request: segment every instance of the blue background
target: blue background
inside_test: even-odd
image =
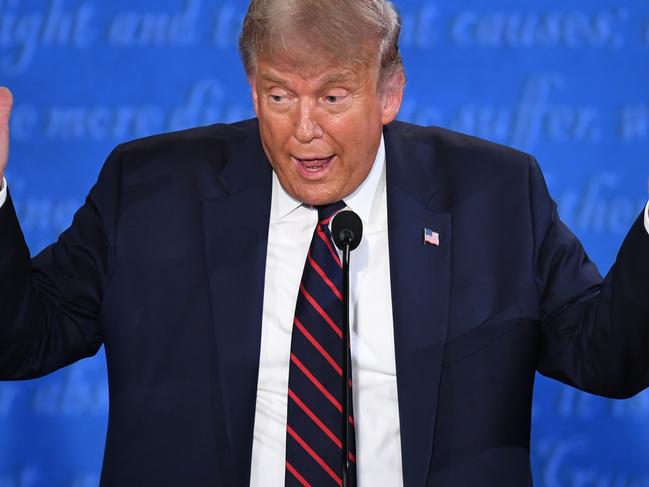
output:
[[[396,2],[405,21],[402,48],[409,82],[400,119],[423,124],[436,124],[486,137],[536,154],[565,221],[582,240],[603,273],[609,268],[625,232],[647,199],[647,154],[649,147],[649,3],[639,0],[490,1],[458,0],[451,2],[403,0]],[[0,0],[0,84],[11,86],[16,98],[8,179],[31,252],[38,252],[66,227],[94,181],[105,155],[119,142],[149,134],[220,121],[231,121],[252,116],[249,94],[235,45],[247,2],[207,0]],[[24,383],[0,382],[0,486],[92,486],[98,484],[108,408],[104,351],[97,356],[42,379]],[[539,377],[535,394],[532,451],[536,485],[546,486],[649,487],[649,394],[643,393],[628,401],[612,401],[584,394]]]

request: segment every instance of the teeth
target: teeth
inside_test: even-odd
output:
[[[310,172],[315,172],[321,169],[329,162],[331,158],[327,158],[325,159],[298,159],[304,168],[306,170]]]

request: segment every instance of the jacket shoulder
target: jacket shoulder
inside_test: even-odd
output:
[[[124,143],[116,147],[103,165],[96,185],[97,189],[108,194],[119,194],[130,189],[135,192],[178,194],[189,195],[201,198],[213,196],[215,191],[219,192],[221,175],[232,171],[241,178],[241,174],[266,174],[268,167],[261,144],[256,118],[231,124],[218,124],[151,136]]]
[[[217,124],[150,136],[122,144],[115,149],[126,168],[126,176],[131,175],[136,178],[139,173],[167,171],[187,170],[192,166],[210,166],[211,171],[219,171],[228,160],[228,155],[246,139],[258,137],[258,125],[256,119],[252,119],[230,124]]]
[[[435,187],[439,209],[448,209],[462,204],[479,196],[483,198],[493,196],[516,206],[530,199],[529,190],[532,178],[544,187],[543,178],[536,162],[532,156],[516,149],[468,135],[438,127],[426,127],[400,122],[387,125],[385,130],[387,162],[394,180],[402,187],[420,188],[416,192],[424,195],[429,187]]]
[[[527,166],[533,157],[527,153],[505,145],[500,144],[477,137],[436,126],[423,126],[402,122],[395,122],[389,126],[401,137],[411,143],[430,147],[438,158],[438,162],[445,164],[465,164],[472,165],[478,160],[480,166],[488,170],[496,166],[523,164]]]

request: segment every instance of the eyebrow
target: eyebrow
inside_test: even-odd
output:
[[[344,73],[335,73],[331,74],[325,75],[318,79],[325,85],[335,83],[345,82],[350,80],[354,77],[350,74]],[[287,80],[280,78],[282,77],[275,76],[271,74],[263,73],[261,76],[262,80],[273,83],[276,83],[285,86],[287,85]]]
[[[286,84],[286,80],[270,75],[266,74],[261,74],[261,76],[262,80],[284,85]]]
[[[349,81],[353,76],[349,74],[337,73],[333,73],[335,74],[326,75],[321,78],[321,81],[325,84],[329,84],[333,83]]]

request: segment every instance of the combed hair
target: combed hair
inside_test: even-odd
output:
[[[244,20],[239,42],[240,53],[247,75],[254,73],[257,57],[271,57],[277,53],[295,48],[295,42],[299,42],[299,47],[310,52],[326,52],[338,60],[349,63],[368,63],[378,52],[381,69],[381,80],[404,69],[398,45],[401,28],[401,20],[392,2],[385,0],[252,0]]]

